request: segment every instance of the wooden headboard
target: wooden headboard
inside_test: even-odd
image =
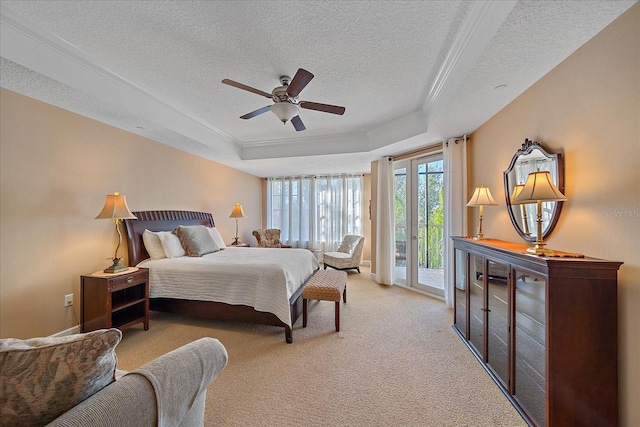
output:
[[[152,231],[171,231],[180,225],[203,225],[207,227],[214,227],[214,221],[211,213],[190,211],[159,210],[157,211],[144,211],[132,212],[138,220],[128,219],[124,219],[128,252],[128,266],[135,266],[142,261],[150,257],[143,243],[142,235],[145,229]]]

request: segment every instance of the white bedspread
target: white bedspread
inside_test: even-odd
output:
[[[142,261],[137,267],[150,268],[150,297],[223,302],[229,304],[250,306],[259,311],[273,313],[288,326],[292,327],[289,299],[313,272],[320,267],[313,253],[305,249],[237,248],[228,248],[221,251],[199,257],[186,257]]]

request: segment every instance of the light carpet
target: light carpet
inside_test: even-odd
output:
[[[307,328],[302,327],[302,315],[293,328],[293,344],[285,344],[283,328],[211,320],[156,312],[152,312],[149,331],[137,327],[125,331],[123,340],[116,349],[119,369],[132,370],[156,357],[196,339],[207,336],[219,339],[230,353],[228,366],[208,389],[205,425],[213,426],[526,426],[524,421],[452,329],[453,312],[442,302],[407,289],[380,285],[370,280],[368,268],[362,268],[362,274],[349,273],[347,289],[347,303],[341,305],[341,332],[334,332],[334,302],[316,301],[309,303],[309,322]]]

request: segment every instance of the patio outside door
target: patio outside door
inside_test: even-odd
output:
[[[395,260],[397,284],[415,288],[439,296],[444,296],[444,267],[443,263],[444,243],[443,237],[444,223],[444,200],[443,161],[441,153],[416,159],[409,159],[394,163],[394,208],[396,245]]]

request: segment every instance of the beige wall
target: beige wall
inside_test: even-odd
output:
[[[520,148],[525,138],[540,142],[552,151],[563,151],[565,159],[565,194],[568,198],[556,228],[548,240],[548,247],[566,251],[578,252],[595,257],[625,262],[619,273],[619,353],[620,405],[622,426],[640,426],[640,139],[640,5],[636,5],[473,133],[469,149],[470,188],[483,184],[488,185],[502,206],[485,209],[484,231],[486,236],[511,241],[522,241],[512,227],[505,207],[502,175],[516,150]],[[470,210],[470,218],[477,218],[477,210]],[[478,226],[473,222],[468,229],[473,230]]]
[[[0,267],[0,337],[24,338],[49,335],[76,326],[80,316],[80,275],[100,270],[108,266],[116,244],[116,235],[112,221],[94,219],[103,206],[106,195],[116,190],[125,195],[131,210],[176,209],[212,212],[224,239],[229,243],[235,235],[235,222],[228,217],[235,202],[242,203],[247,217],[239,220],[241,240],[252,243],[251,230],[261,225],[262,193],[259,178],[69,112],[3,89],[0,93]],[[63,307],[64,294],[75,293],[75,305],[72,310]],[[126,255],[126,244],[119,254]]]

